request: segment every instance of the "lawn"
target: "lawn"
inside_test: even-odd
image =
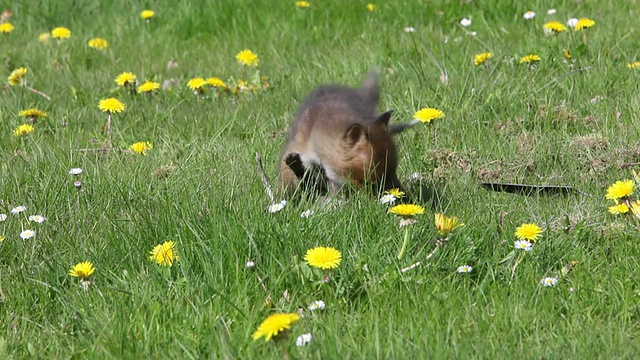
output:
[[[4,24],[0,26],[0,120],[0,358],[212,359],[613,358],[635,358],[640,351],[639,225],[634,174],[640,167],[638,19],[640,2],[583,0],[535,1],[379,1],[311,1],[306,9],[291,1],[192,1],[160,2],[0,1]],[[267,197],[254,157],[260,152],[270,184],[274,187],[287,131],[303,98],[318,85],[334,83],[358,87],[370,70],[380,71],[380,112],[393,109],[392,124],[410,121],[424,108],[440,109],[445,117],[419,124],[397,136],[400,178],[408,192],[399,200],[425,209],[406,227],[375,192],[352,192],[339,207],[320,200],[289,201],[280,211],[268,211],[283,199]],[[488,182],[572,187],[573,192],[516,194],[487,190],[479,185]],[[291,327],[267,342],[256,329],[273,314],[290,314]],[[319,270],[304,255],[318,246],[337,249],[341,260]],[[433,224],[437,213],[465,224],[449,231]],[[116,77],[130,71],[137,79],[117,84]],[[310,342],[297,347],[303,333],[312,335]],[[48,116],[19,113],[34,108]],[[517,234],[529,242],[516,249]],[[141,15],[144,9],[155,12],[146,20]]]

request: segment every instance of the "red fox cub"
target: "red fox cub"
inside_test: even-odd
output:
[[[397,162],[397,154],[392,134],[403,130],[402,126],[389,130],[389,122],[392,110],[379,115],[376,110],[379,94],[377,75],[372,72],[359,89],[333,85],[323,86],[313,91],[303,102],[290,129],[288,140],[280,165],[279,187],[285,196],[291,196],[297,191],[309,191],[323,195],[329,190],[334,196],[347,181],[361,188],[366,184],[385,190],[401,186],[396,174]]]

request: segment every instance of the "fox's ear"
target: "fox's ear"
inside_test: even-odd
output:
[[[344,135],[345,140],[348,144],[352,146],[364,141],[368,141],[368,136],[363,126],[359,124],[352,124],[346,131]]]
[[[393,110],[390,110],[382,114],[376,119],[375,123],[381,125],[388,126]]]

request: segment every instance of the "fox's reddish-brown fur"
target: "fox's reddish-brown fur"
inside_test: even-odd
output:
[[[378,115],[376,110],[379,93],[376,74],[371,74],[359,89],[339,86],[326,86],[318,88],[307,97],[301,106],[289,134],[289,138],[280,165],[279,188],[288,196],[292,195],[298,188],[303,177],[310,177],[308,186],[321,193],[328,190],[334,195],[348,181],[360,187],[368,184],[380,188],[383,183],[385,189],[401,186],[396,176],[397,160],[396,148],[388,127],[391,111]]]

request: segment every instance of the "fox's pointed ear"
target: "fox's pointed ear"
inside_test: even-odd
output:
[[[388,126],[393,110],[390,110],[382,114],[376,119],[375,123],[381,125]]]
[[[344,134],[345,140],[348,144],[352,146],[360,142],[368,140],[367,134],[363,126],[359,124],[353,124],[348,128]]]

